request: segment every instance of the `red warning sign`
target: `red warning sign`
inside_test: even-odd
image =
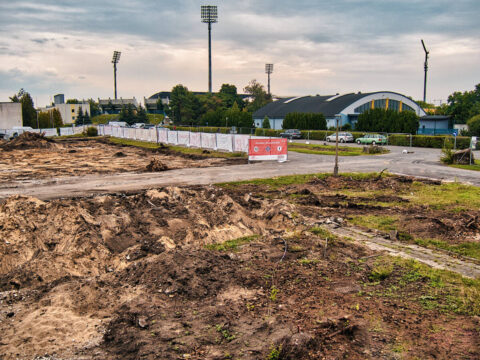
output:
[[[256,160],[269,160],[286,161],[288,156],[287,142],[286,138],[281,139],[275,138],[270,139],[249,139],[249,160],[255,161]]]

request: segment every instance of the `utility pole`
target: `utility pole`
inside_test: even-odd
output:
[[[338,176],[338,136],[339,126],[339,122],[341,115],[335,115],[336,123],[336,147],[335,160],[334,171],[333,175],[336,176]]]
[[[429,50],[428,52],[424,43],[423,38],[421,41],[423,48],[425,52],[424,72],[424,85],[423,102],[426,103],[426,96],[427,78],[428,66]]]

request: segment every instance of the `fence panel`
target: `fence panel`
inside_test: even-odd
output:
[[[217,148],[219,149],[228,151],[233,152],[233,144],[232,139],[233,135],[227,134],[222,134],[218,133],[217,136]]]
[[[233,145],[234,143],[233,151],[236,152],[248,152],[249,141],[250,137],[249,135],[234,135],[234,140]]]
[[[201,138],[201,147],[204,148],[212,149],[216,149],[216,134],[214,133],[202,133]]]
[[[187,131],[177,131],[178,137],[178,142],[177,140],[178,145],[183,145],[188,146],[190,142],[190,133]]]
[[[178,132],[176,131],[168,131],[167,135],[168,139],[168,143],[176,145],[178,142]]]
[[[194,132],[190,133],[190,146],[195,147],[201,148],[201,137],[202,133],[198,132]]]
[[[158,129],[158,142],[166,144],[168,141],[168,129]]]

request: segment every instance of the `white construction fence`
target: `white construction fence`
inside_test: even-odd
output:
[[[239,134],[208,133],[184,131],[170,130],[166,128],[159,128],[141,129],[102,125],[98,125],[98,135],[109,135],[114,137],[144,141],[158,143],[162,143],[176,145],[217,150],[222,150],[232,152],[243,152],[248,153],[248,145],[249,139],[254,138],[260,139],[266,137],[261,137]]]

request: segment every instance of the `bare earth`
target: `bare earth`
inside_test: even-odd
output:
[[[480,228],[480,211],[465,214],[419,206],[398,206],[399,202],[408,204],[408,189],[414,179],[402,177],[360,179],[328,177],[324,179],[315,178],[304,185],[286,185],[274,190],[264,186],[242,185],[233,187],[205,186],[166,186],[132,192],[44,201],[34,197],[13,196],[3,200],[0,208],[0,359],[234,359],[445,359],[477,359],[480,352],[480,318],[467,313],[445,310],[450,296],[444,288],[434,288],[438,306],[431,307],[431,281],[396,264],[386,279],[374,282],[370,276],[383,252],[441,264],[467,277],[477,278],[480,270],[478,263],[439,252],[416,251],[408,241],[392,239],[380,232],[370,233],[347,224],[349,218],[359,214],[395,214],[412,236],[434,236],[452,244],[477,241]],[[32,181],[77,173],[68,166],[62,168],[62,155],[79,172],[145,171],[151,157],[164,156],[161,161],[171,167],[188,165],[190,160],[197,166],[211,166],[225,160],[177,158],[174,154],[159,154],[132,148],[120,148],[96,142],[67,142],[32,153],[27,149],[1,152],[3,181]],[[335,194],[336,189],[388,190],[396,194],[376,200],[386,204],[383,208],[369,204],[369,199]],[[208,246],[243,237],[238,247],[213,248]],[[326,242],[325,236],[315,231],[318,227],[328,229],[339,237]],[[41,165],[29,174],[32,158]],[[474,312],[479,304],[466,304],[466,310]],[[127,156],[114,156],[119,150]]]

